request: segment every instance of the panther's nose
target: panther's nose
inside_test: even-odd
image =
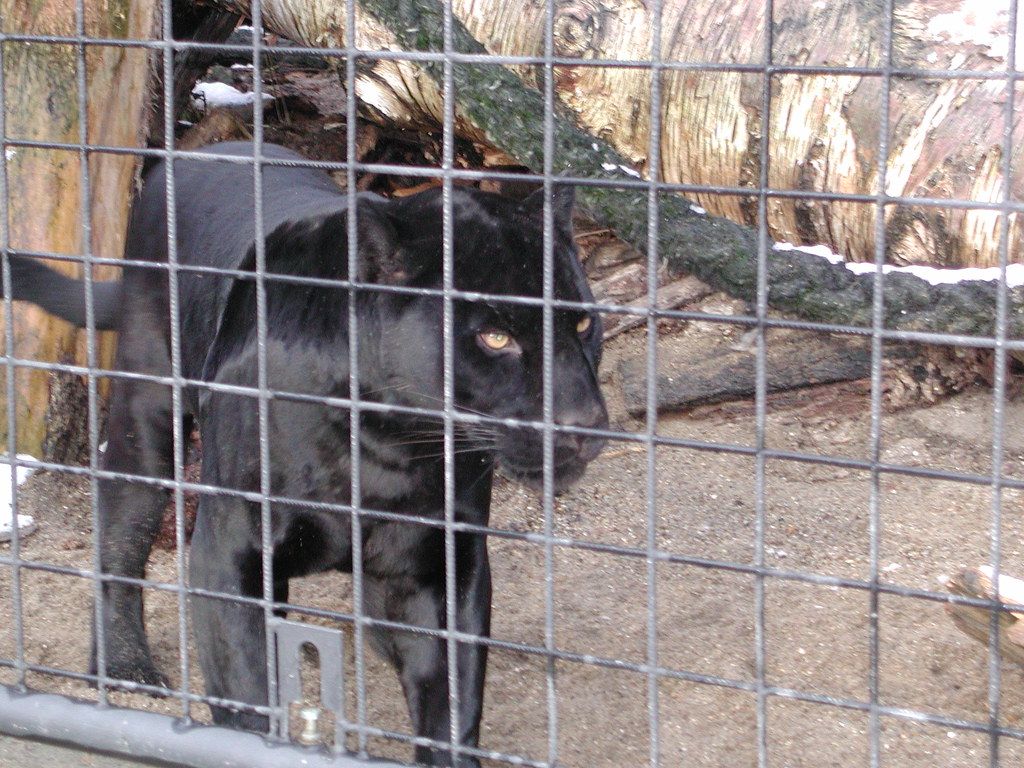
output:
[[[588,462],[597,457],[607,441],[604,437],[568,432],[561,432],[556,436],[555,447],[555,462],[561,463],[575,459],[581,459]],[[559,426],[589,429],[608,429],[607,413],[602,403],[596,402],[585,408],[577,408],[559,415],[557,422]]]

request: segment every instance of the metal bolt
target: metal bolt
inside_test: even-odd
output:
[[[323,743],[323,739],[320,731],[319,722],[321,711],[320,707],[312,706],[301,708],[298,714],[303,723],[303,728],[296,741],[305,746],[316,746]]]

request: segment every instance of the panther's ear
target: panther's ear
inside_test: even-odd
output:
[[[575,201],[575,189],[573,185],[556,183],[552,186],[551,202],[554,220],[556,228],[564,228],[571,231],[572,213]],[[543,221],[545,190],[541,188],[531,194],[520,203],[520,208],[531,218],[539,224]]]
[[[395,227],[383,209],[377,205],[360,202],[357,211],[358,281],[388,285],[401,285],[408,281],[408,266],[399,242],[399,237]]]

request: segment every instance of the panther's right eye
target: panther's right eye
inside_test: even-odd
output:
[[[511,334],[501,330],[491,329],[478,333],[477,338],[482,347],[491,352],[516,353],[520,350],[519,346]]]
[[[499,331],[488,331],[479,333],[478,337],[485,346],[490,349],[495,351],[499,351],[508,347],[512,340],[509,334]]]

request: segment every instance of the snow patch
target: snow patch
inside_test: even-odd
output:
[[[9,466],[1,466],[0,471],[0,542],[9,541],[13,535],[13,493],[11,472]],[[18,514],[17,519],[18,532],[22,536],[27,536],[35,530],[34,520],[32,516]],[[22,484],[36,469],[23,466],[16,466],[16,481],[18,485]],[[35,461],[35,457],[25,454],[16,454],[19,460]]]
[[[962,7],[955,11],[934,16],[929,21],[924,33],[930,38],[947,41],[954,44],[976,45],[988,49],[989,55],[998,58],[1005,58],[1008,51],[1008,29],[1009,13],[1008,8],[997,3],[971,2],[970,8]]]
[[[904,273],[913,275],[933,285],[952,284],[968,281],[992,281],[1001,279],[1001,271],[1000,267],[949,269],[918,265],[896,266],[887,264],[882,267],[884,274],[895,273]],[[799,246],[789,243],[776,243],[774,247],[777,252],[798,251],[824,258],[833,264],[841,265],[855,274],[869,274],[878,271],[874,262],[849,262],[824,245],[808,246]],[[1024,264],[1009,264],[1006,269],[1006,282],[1010,288],[1024,285]]]
[[[218,82],[206,83],[198,81],[192,91],[193,103],[196,107],[209,109],[217,107],[227,107],[248,105],[255,102],[257,95],[253,92],[243,92],[227,84]],[[273,96],[262,94],[264,100],[272,100]]]
[[[602,163],[602,168],[607,171],[613,171],[617,170],[625,173],[630,176],[637,178],[642,178],[642,175],[634,169],[620,164],[606,163]]]

